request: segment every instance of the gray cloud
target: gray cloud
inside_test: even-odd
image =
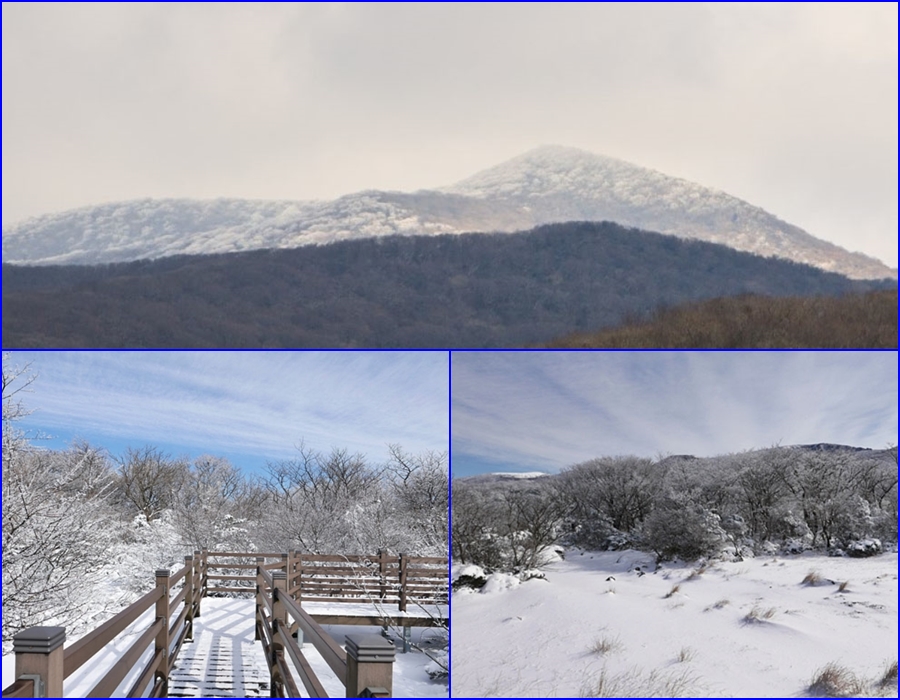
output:
[[[618,157],[728,191],[826,239],[897,265],[897,6],[893,3],[739,5],[695,4],[464,4],[236,5],[176,4],[21,4],[3,4],[3,222],[78,205],[145,196],[325,198],[367,188],[412,189],[448,184],[542,143],[560,143]]]

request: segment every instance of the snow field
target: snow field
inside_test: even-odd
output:
[[[521,582],[509,576],[493,576],[482,593],[469,590],[453,593],[451,682],[454,697],[615,697],[787,697],[804,695],[816,672],[833,661],[864,680],[864,694],[898,696],[896,683],[882,689],[873,683],[897,656],[897,553],[866,559],[829,558],[815,555],[748,559],[741,562],[698,565],[666,565],[653,574],[653,556],[633,551],[596,553],[570,550],[565,559],[545,568],[546,578]],[[820,585],[802,584],[810,571],[818,571]]]

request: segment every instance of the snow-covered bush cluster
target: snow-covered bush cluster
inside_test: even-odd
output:
[[[6,648],[15,632],[34,625],[63,625],[70,637],[92,627],[154,585],[155,568],[181,569],[186,555],[198,550],[301,552],[335,554],[375,554],[377,550],[423,556],[446,556],[448,541],[448,466],[446,453],[408,454],[400,446],[391,446],[388,464],[376,465],[338,448],[324,455],[300,446],[298,459],[269,464],[266,476],[253,479],[222,457],[173,458],[153,446],[130,448],[117,457],[98,447],[80,443],[62,451],[44,449],[19,430],[16,421],[28,412],[19,395],[33,379],[28,368],[16,368],[7,355],[3,359],[3,641]]]
[[[897,541],[897,448],[879,452],[822,445],[767,449],[703,459],[679,455],[655,460],[632,457],[600,458],[572,466],[557,475],[509,483],[462,480],[453,483],[453,547],[455,562],[480,564],[490,571],[516,571],[540,564],[555,542],[599,550],[633,547],[653,552],[661,559],[715,556],[734,558],[779,552],[794,554],[813,548],[853,556],[868,556]],[[522,503],[529,504],[530,517],[520,517]]]

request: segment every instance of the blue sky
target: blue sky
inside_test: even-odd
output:
[[[11,365],[28,364],[37,377],[29,392],[18,395],[32,413],[18,424],[21,429],[50,437],[35,443],[58,449],[80,438],[119,456],[128,447],[157,446],[174,456],[221,455],[251,474],[265,466],[266,461],[292,458],[301,439],[308,448],[328,452],[333,446],[364,453],[376,464],[387,460],[387,444],[399,444],[408,452],[448,449],[448,357],[446,352],[271,352],[17,351],[10,354]]]
[[[452,449],[454,477],[493,471],[553,471],[594,457],[631,454],[651,458],[667,454],[713,455],[771,446],[828,442],[880,449],[897,443],[897,352],[673,352],[454,352],[452,356]]]

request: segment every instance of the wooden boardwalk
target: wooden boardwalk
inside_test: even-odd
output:
[[[202,616],[194,619],[194,641],[185,641],[169,678],[169,697],[242,698],[269,697],[269,673],[261,644],[254,640],[254,600],[208,598],[203,601]]]
[[[345,633],[346,649],[321,624],[400,629],[405,650],[413,627],[447,627],[448,569],[447,558],[392,556],[381,550],[375,555],[308,555],[294,553],[217,552],[195,551],[177,572],[162,568],[154,572],[155,587],[88,633],[65,646],[65,627],[36,625],[19,632],[13,640],[17,678],[3,689],[3,697],[63,697],[64,689],[70,697],[270,697],[300,696],[301,685],[316,697],[362,697],[367,693],[380,697],[391,697],[395,647],[378,633]],[[217,598],[220,593],[254,596],[235,598]]]

